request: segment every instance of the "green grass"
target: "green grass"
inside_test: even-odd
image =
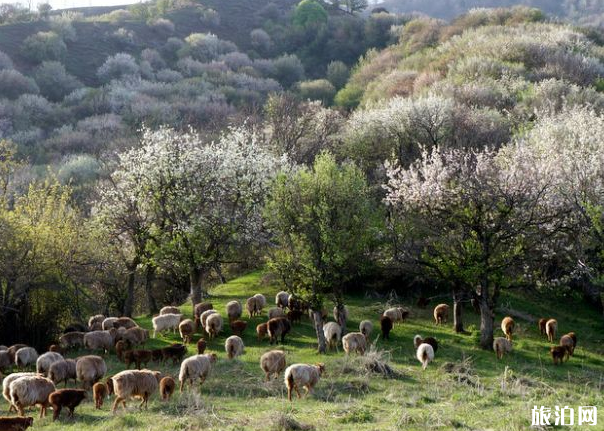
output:
[[[359,358],[334,352],[321,356],[316,354],[314,333],[308,318],[294,327],[283,348],[288,353],[288,363],[325,361],[327,372],[311,397],[288,403],[282,379],[265,384],[258,363],[260,355],[271,348],[267,341],[257,342],[254,327],[267,316],[252,318],[244,335],[246,353],[237,360],[228,361],[222,344],[231,331],[227,328],[217,339],[210,342],[208,349],[218,354],[219,360],[202,389],[189,390],[165,403],[154,397],[147,411],[139,411],[136,402],[129,403],[128,411],[112,415],[106,402],[102,411],[96,411],[90,402],[77,409],[75,421],[63,418],[54,424],[50,417],[35,421],[34,429],[55,430],[196,430],[201,429],[236,430],[297,429],[291,424],[323,430],[454,430],[529,430],[532,405],[577,407],[583,405],[603,406],[604,371],[602,335],[604,329],[601,317],[580,303],[568,301],[561,307],[553,302],[541,302],[530,296],[507,293],[502,296],[501,304],[537,316],[557,317],[561,332],[576,331],[579,339],[575,356],[562,366],[554,367],[547,353],[550,344],[537,333],[536,325],[516,319],[518,327],[513,353],[498,362],[493,352],[477,349],[479,317],[469,309],[463,318],[472,335],[455,335],[449,326],[435,327],[430,309],[422,310],[413,307],[411,320],[396,326],[389,341],[383,342],[375,329],[372,338],[376,339],[377,355],[389,359],[398,376],[391,379],[366,372]],[[234,298],[242,302],[254,293],[263,292],[271,305],[280,286],[261,272],[254,272],[211,290],[212,304],[224,315],[225,304]],[[352,296],[347,302],[351,315],[347,330],[357,330],[359,321],[369,317],[377,327],[377,318],[386,304]],[[412,339],[416,333],[435,336],[440,344],[435,360],[424,373],[414,355]],[[167,334],[147,343],[151,348],[178,341],[178,335]],[[107,358],[109,373],[114,374],[124,368],[112,355]],[[161,371],[177,376],[178,368],[167,365]],[[138,323],[147,328],[151,327],[149,318],[139,318]],[[191,314],[191,305],[183,305],[182,312]],[[602,430],[602,425],[581,429]]]

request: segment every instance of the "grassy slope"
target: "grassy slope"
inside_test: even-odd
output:
[[[601,318],[580,304],[568,303],[561,309],[553,304],[543,303],[536,308],[537,300],[508,294],[502,297],[502,304],[540,316],[552,315],[558,319],[561,332],[573,330],[578,333],[579,343],[575,356],[561,367],[553,367],[547,354],[548,343],[540,338],[534,326],[520,320],[514,354],[497,363],[493,353],[476,349],[478,318],[472,311],[465,316],[467,327],[475,334],[470,336],[454,335],[449,327],[435,327],[429,310],[412,309],[413,317],[406,323],[397,326],[389,342],[377,341],[377,348],[386,350],[399,376],[392,380],[364,373],[357,358],[346,359],[342,353],[332,353],[320,358],[315,352],[312,327],[307,319],[295,327],[284,348],[288,353],[288,363],[325,361],[328,374],[320,382],[313,396],[291,404],[286,400],[282,379],[266,384],[258,364],[259,356],[270,348],[267,341],[258,343],[253,328],[265,318],[256,317],[251,320],[244,336],[247,351],[239,360],[227,361],[222,343],[230,333],[228,329],[209,345],[209,350],[219,354],[219,362],[200,392],[197,388],[164,403],[154,398],[147,412],[140,412],[134,403],[129,404],[128,412],[111,416],[108,405],[96,412],[89,402],[77,410],[75,422],[64,418],[53,424],[50,418],[36,421],[34,429],[55,430],[96,430],[135,429],[153,430],[242,429],[265,429],[283,414],[319,429],[392,430],[463,429],[528,430],[532,405],[554,406],[603,405],[604,372],[602,334],[604,329]],[[233,298],[242,301],[255,292],[265,293],[270,303],[279,286],[264,279],[261,272],[255,272],[213,289],[212,303],[224,315],[224,305]],[[435,362],[424,373],[414,357],[412,338],[415,333],[434,336],[441,342]],[[360,320],[368,318],[375,322],[385,304],[350,297],[348,304],[351,314],[348,330],[355,330]],[[469,373],[447,373],[441,368],[447,361],[469,367]],[[148,347],[156,347],[178,339],[170,334],[148,343]],[[123,369],[112,354],[108,359],[110,374]],[[163,371],[177,375],[177,367],[166,366]],[[150,328],[149,318],[141,318],[138,323]],[[190,315],[190,305],[181,309]],[[600,424],[589,429],[604,429]]]

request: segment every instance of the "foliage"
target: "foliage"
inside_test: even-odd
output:
[[[107,58],[104,64],[98,69],[97,74],[101,80],[107,82],[113,79],[119,79],[131,76],[136,76],[139,72],[139,67],[134,59],[131,55],[124,53],[120,53]]]
[[[321,101],[325,105],[330,105],[336,92],[334,87],[327,79],[319,79],[317,80],[299,82],[299,94],[304,99]]]
[[[0,93],[5,97],[11,99],[15,99],[23,94],[37,94],[40,90],[33,79],[26,77],[16,70],[12,69],[0,70]]]
[[[34,62],[41,62],[47,60],[51,60],[61,61],[64,57],[67,51],[67,48],[62,38],[56,32],[51,31],[49,32],[39,32],[26,38],[23,43],[23,53]]]
[[[293,14],[292,21],[295,25],[303,27],[314,27],[326,23],[328,19],[328,15],[324,7],[316,0],[302,0],[296,7]]]
[[[55,102],[61,101],[66,95],[83,86],[74,76],[69,74],[61,63],[57,62],[43,62],[34,73],[35,79],[42,95],[52,101]]]

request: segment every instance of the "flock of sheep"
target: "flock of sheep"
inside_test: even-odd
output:
[[[178,379],[181,393],[187,383],[192,387],[197,381],[201,387],[217,360],[217,354],[205,352],[207,343],[203,337],[196,342],[197,354],[186,359],[187,344],[192,343],[194,334],[201,328],[211,340],[223,331],[225,324],[222,316],[208,301],[194,306],[194,319],[184,318],[178,307],[169,306],[162,308],[159,315],[153,318],[153,338],[165,331],[179,332],[183,342],[156,349],[139,348],[149,339],[149,331],[138,326],[135,321],[127,317],[107,317],[100,315],[90,317],[87,326],[75,324],[66,328],[58,343],[52,345],[46,353],[39,355],[34,348],[19,343],[10,347],[0,346],[0,369],[4,370],[15,365],[21,371],[7,375],[2,381],[2,394],[9,404],[9,412],[16,411],[20,417],[0,417],[0,429],[10,431],[24,430],[33,424],[33,418],[24,416],[24,408],[40,405],[40,417],[45,416],[48,406],[53,408],[53,420],[58,418],[64,407],[73,418],[74,410],[88,395],[91,389],[96,409],[101,409],[106,398],[115,395],[112,412],[132,398],[138,398],[145,407],[152,394],[159,393],[163,400],[168,400],[176,389],[176,380],[157,371],[142,369],[151,362],[180,364]],[[303,387],[307,395],[316,386],[325,370],[324,364],[293,364],[286,368],[286,353],[282,350],[270,350],[261,356],[260,365],[267,381],[283,372],[290,402],[294,390],[299,398]],[[275,296],[276,307],[268,309],[268,321],[257,326],[256,331],[259,341],[268,336],[271,344],[284,341],[293,324],[309,311],[306,303],[282,291]],[[327,311],[323,310],[323,330],[328,348],[337,350],[340,342],[346,354],[354,352],[364,355],[373,329],[372,321],[366,320],[360,322],[359,331],[345,334],[337,322],[327,322]],[[232,335],[225,340],[225,351],[229,360],[242,355],[245,347],[241,337],[248,324],[241,319],[243,307],[237,300],[226,304],[226,312]],[[62,354],[72,348],[100,351],[105,355],[114,349],[118,358],[129,368],[105,379],[108,369],[102,356],[87,355],[74,359],[65,359]],[[417,358],[425,370],[434,357],[439,345],[436,338],[417,335],[413,339]],[[500,327],[506,336],[495,338],[493,348],[498,358],[511,351],[515,322],[511,317],[505,317]],[[404,322],[410,312],[402,307],[393,307],[384,311],[380,318],[381,335],[386,340],[395,323]],[[576,344],[576,335],[572,332],[561,337],[560,344],[550,349],[555,365],[573,355]],[[265,295],[257,294],[247,299],[245,308],[250,317],[261,314],[267,303]],[[540,319],[539,329],[552,343],[556,336],[557,324],[556,319]],[[446,323],[450,306],[441,304],[434,308],[434,318],[437,325]],[[69,380],[81,383],[82,389],[65,388]],[[34,367],[36,372],[22,372],[28,367]],[[56,389],[63,381],[65,389]],[[337,321],[337,308],[332,312]],[[129,369],[132,363],[137,369]]]

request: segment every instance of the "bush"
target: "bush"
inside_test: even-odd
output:
[[[34,80],[30,78],[26,77],[16,70],[12,69],[0,70],[0,93],[4,97],[11,99],[15,99],[24,94],[39,94],[39,89]]]
[[[124,22],[133,18],[133,16],[131,12],[125,9],[118,9],[105,14],[100,16],[98,20],[106,20],[112,23],[120,24]]]
[[[273,77],[286,88],[290,87],[295,83],[302,80],[304,77],[304,67],[296,55],[288,55],[286,54],[273,60],[274,73]]]
[[[8,55],[1,51],[0,52],[0,70],[10,69],[14,69],[14,65],[11,59]]]
[[[250,36],[252,46],[260,53],[265,55],[269,53],[272,47],[272,40],[270,36],[267,32],[262,29],[255,29],[251,31]]]
[[[358,86],[350,83],[347,85],[337,93],[334,100],[337,105],[344,108],[348,109],[352,109],[358,106],[363,95],[364,90]]]
[[[163,35],[170,35],[174,33],[175,29],[175,25],[168,19],[163,18],[159,18],[150,22],[149,25],[153,30]]]
[[[324,7],[318,2],[314,0],[302,0],[296,7],[294,11],[292,20],[293,20],[294,25],[306,28],[327,23],[328,15]]]
[[[54,102],[60,101],[68,94],[82,86],[78,79],[68,73],[63,65],[58,62],[43,62],[34,72],[34,76],[42,95],[48,99]]]
[[[154,49],[146,48],[141,53],[141,60],[147,61],[155,69],[162,69],[166,67],[166,63],[158,51]]]
[[[213,9],[203,7],[205,8],[200,9],[199,14],[200,20],[203,24],[211,26],[216,26],[220,25],[220,17],[218,12]]]
[[[339,61],[333,61],[328,64],[326,77],[329,82],[338,90],[343,87],[346,83],[349,77],[349,70],[347,66],[343,62]]]
[[[179,57],[177,53],[184,48],[185,44],[181,39],[174,37],[169,37],[161,50],[163,57],[169,61],[177,61]]]
[[[231,70],[236,71],[242,68],[251,66],[253,64],[247,54],[238,52],[233,52],[220,56],[218,60],[224,62]]]
[[[59,181],[63,184],[71,183],[76,185],[80,185],[96,181],[99,177],[101,171],[101,167],[97,159],[89,155],[74,155],[67,158],[67,159],[59,169],[57,175]]]
[[[158,81],[167,82],[177,82],[183,79],[183,75],[179,72],[174,70],[168,69],[160,69],[156,74],[156,78]]]
[[[72,24],[73,21],[80,20],[82,19],[82,14],[73,12],[64,12],[60,15],[55,15],[51,16],[50,21],[50,26],[51,30],[52,30],[63,38],[63,40],[72,41],[76,40],[76,33],[75,29]]]
[[[324,105],[328,105],[332,103],[336,91],[333,85],[327,79],[320,79],[316,80],[299,82],[299,94],[303,99],[316,100],[322,101]]]
[[[108,57],[104,64],[98,69],[97,74],[100,79],[104,82],[108,82],[113,79],[121,79],[130,76],[137,76],[140,72],[139,67],[134,59],[131,55],[124,53],[119,53],[115,55]]]
[[[14,103],[13,121],[16,129],[24,130],[34,126],[40,127],[44,129],[54,124],[56,119],[60,112],[56,107],[42,96],[31,94],[22,94]]]
[[[111,39],[118,44],[123,48],[131,47],[135,45],[135,36],[134,31],[123,28],[119,28],[113,32],[110,36]]]
[[[179,50],[178,55],[181,58],[189,56],[199,61],[206,62],[217,59],[221,55],[237,51],[237,48],[235,44],[231,42],[219,39],[216,35],[209,33],[191,33],[185,40],[186,44]]]
[[[33,61],[38,62],[49,60],[61,61],[66,54],[67,48],[61,37],[57,33],[50,31],[52,32],[39,32],[26,38],[23,44],[23,54]]]

